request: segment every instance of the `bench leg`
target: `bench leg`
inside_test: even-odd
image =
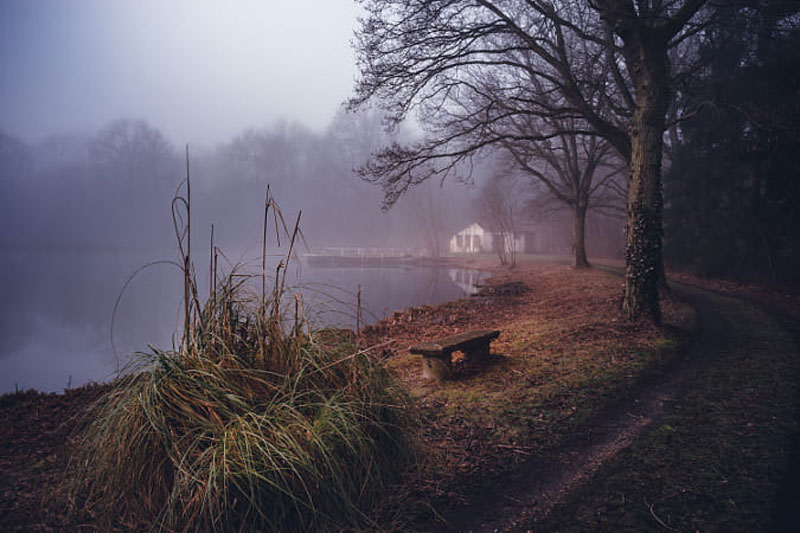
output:
[[[488,341],[485,343],[481,343],[480,345],[476,346],[466,353],[465,354],[468,360],[479,361],[483,361],[487,360],[490,356],[490,344]]]
[[[444,358],[423,356],[423,378],[430,380],[442,381],[450,378],[451,374],[450,355],[448,354],[446,359]]]

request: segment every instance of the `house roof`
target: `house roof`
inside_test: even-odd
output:
[[[480,231],[487,231],[487,229],[482,225],[476,222],[474,222],[467,226],[456,232],[456,234],[471,232]]]
[[[481,223],[475,222],[465,227],[455,233],[455,235],[475,232],[474,227],[481,231],[489,233],[499,233],[500,229],[499,225],[490,223],[486,221],[479,222]],[[534,228],[526,224],[515,223],[516,234],[529,233],[534,233]]]

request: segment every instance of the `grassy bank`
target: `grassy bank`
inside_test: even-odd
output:
[[[428,503],[444,508],[469,502],[480,489],[529,458],[554,452],[564,441],[591,424],[595,416],[645,384],[669,366],[689,346],[696,327],[695,313],[687,306],[676,301],[665,302],[665,326],[662,330],[644,324],[634,325],[620,320],[617,307],[618,279],[601,271],[578,271],[566,266],[530,265],[496,277],[482,290],[485,295],[432,309],[410,310],[386,320],[374,328],[378,338],[395,338],[398,355],[388,362],[389,369],[404,383],[416,400],[423,422],[422,438],[430,459],[404,499],[406,504],[418,495],[420,503],[410,514],[422,520],[432,518]],[[501,338],[493,344],[494,362],[480,368],[464,366],[452,381],[435,385],[421,380],[421,359],[404,351],[408,344],[475,327],[495,327],[501,330]]]
[[[720,339],[720,352],[714,362],[687,385],[687,393],[673,405],[670,414],[602,468],[591,482],[574,493],[565,504],[542,523],[529,525],[530,529],[538,531],[764,531],[773,528],[772,515],[791,447],[791,437],[797,430],[797,388],[798,366],[797,349],[784,331],[767,316],[739,300],[709,295],[729,325],[725,339]]]

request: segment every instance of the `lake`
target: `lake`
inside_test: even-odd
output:
[[[181,330],[183,289],[181,271],[173,265],[161,263],[143,269],[134,276],[120,299],[113,326],[113,343],[119,358],[112,347],[112,314],[120,291],[133,272],[148,263],[173,258],[149,252],[38,252],[5,250],[0,255],[0,393],[31,388],[50,392],[111,379],[134,351],[148,351],[148,344],[169,350],[173,345],[173,336]],[[357,287],[361,287],[362,314],[365,322],[372,323],[398,309],[426,304],[434,305],[470,294],[486,273],[443,267],[376,267],[328,268],[303,265],[290,267],[287,283],[302,293],[313,324],[354,327]],[[207,270],[198,266],[198,286],[207,295]]]

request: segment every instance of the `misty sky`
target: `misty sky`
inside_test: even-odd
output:
[[[248,127],[259,127],[279,119],[296,120],[316,129],[327,125],[340,103],[350,95],[356,70],[350,42],[359,9],[352,0],[239,0],[233,1],[187,0],[0,0],[0,129],[29,141],[37,141],[50,134],[75,131],[89,133],[118,117],[143,118],[161,130],[175,143],[212,144],[225,141]]]

